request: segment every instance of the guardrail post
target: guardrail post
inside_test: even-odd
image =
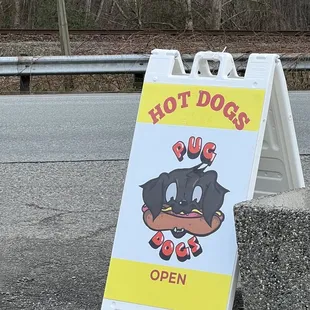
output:
[[[29,93],[30,91],[30,76],[28,75],[24,75],[20,77],[20,93]]]
[[[142,89],[144,79],[144,75],[146,74],[142,73],[137,73],[135,74],[134,75],[134,88],[136,89],[140,89],[138,90]]]
[[[21,75],[20,78],[20,92],[21,94],[30,93],[30,75]],[[27,56],[27,54],[20,54],[20,56]]]

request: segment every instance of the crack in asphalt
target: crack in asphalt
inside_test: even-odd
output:
[[[91,159],[71,160],[52,160],[32,161],[4,161],[0,162],[0,165],[5,165],[24,164],[40,164],[59,163],[85,163],[104,162],[127,162],[130,160],[127,158],[122,158],[120,159],[102,159],[96,160]]]
[[[38,205],[34,203],[26,203],[25,206],[30,207],[31,207],[42,210],[54,211],[59,212],[63,212],[60,214],[77,213],[75,214],[88,213],[105,212],[107,212],[107,210],[100,209],[94,210],[66,210],[54,208],[47,207],[43,207]]]
[[[104,233],[112,229],[115,229],[116,227],[117,226],[113,224],[108,226],[100,228],[90,233],[85,236],[82,236],[75,238],[70,239],[73,241],[73,240],[76,241],[83,240],[96,237],[100,235],[102,233]]]

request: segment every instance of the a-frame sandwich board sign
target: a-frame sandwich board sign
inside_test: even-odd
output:
[[[102,310],[165,309],[186,310],[190,309],[227,310],[232,309],[238,273],[238,260],[233,211],[233,205],[257,195],[268,194],[305,186],[303,176],[286,83],[280,59],[277,54],[250,54],[244,77],[238,76],[232,55],[228,53],[198,52],[195,56],[190,75],[185,72],[180,53],[175,50],[156,50],[152,52],[148,65],[143,86],[113,247],[102,306]],[[220,61],[217,75],[211,75],[208,61]]]

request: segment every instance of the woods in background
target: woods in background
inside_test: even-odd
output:
[[[178,29],[182,30],[209,29],[254,30],[310,30],[310,0],[304,0],[66,0],[66,6],[69,29],[89,28],[94,29]],[[57,28],[57,6],[55,0],[0,0],[0,28]]]

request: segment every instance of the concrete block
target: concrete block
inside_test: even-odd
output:
[[[233,310],[243,310],[244,308],[242,293],[242,291],[240,287],[237,287],[236,289],[234,301],[233,308]]]
[[[234,209],[239,258],[240,275],[243,301],[245,310],[303,310],[310,309],[310,192],[308,188],[276,194],[255,199],[235,205]]]

